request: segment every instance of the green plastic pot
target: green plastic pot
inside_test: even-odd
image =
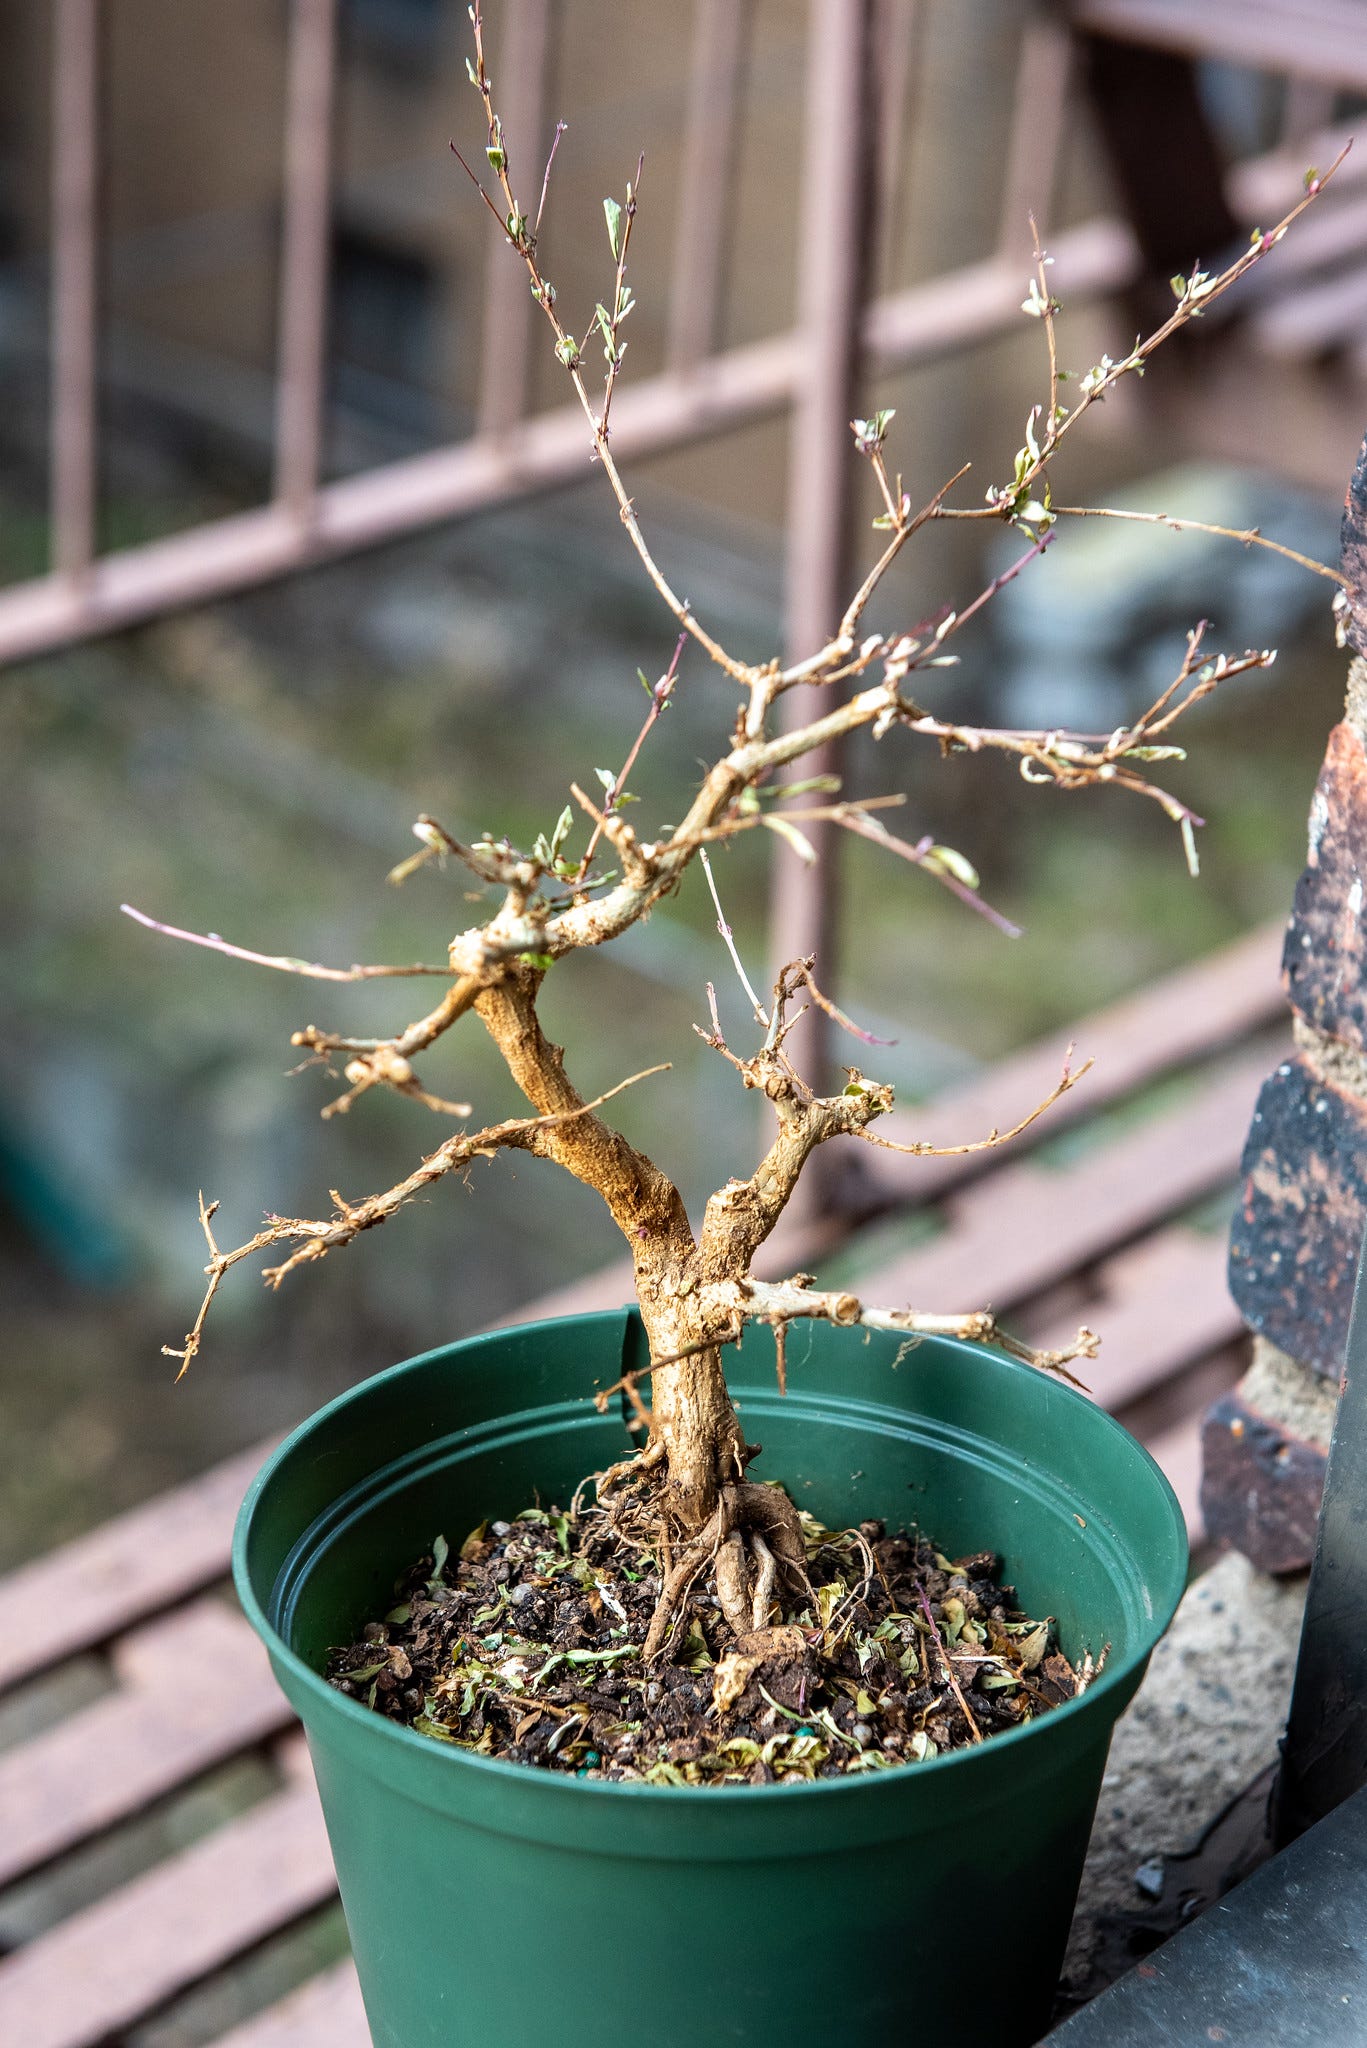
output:
[[[478,1521],[569,1498],[582,1476],[624,1452],[622,1417],[598,1414],[589,1395],[647,1356],[634,1310],[520,1326],[453,1345],[385,1371],[322,1409],[273,1454],[244,1502],[234,1548],[238,1591],[308,1736],[372,2035],[379,2048],[693,2048],[703,2044],[1026,2044],[1046,2027],[1111,1736],[1183,1591],[1187,1556],[1183,1518],[1169,1486],[1143,1448],[1105,1413],[1062,1385],[989,1349],[944,1339],[918,1344],[815,1325],[789,1333],[787,1397],[777,1394],[769,1337],[756,1330],[730,1364],[747,1435],[766,1447],[759,1472],[784,1478],[796,1502],[835,1527],[871,1516],[923,1528],[950,1554],[997,1549],[1027,1611],[1055,1615],[1066,1652],[1110,1650],[1102,1676],[1080,1697],[1029,1726],[932,1762],[835,1781],[712,1790],[581,1781],[441,1746],[371,1713],[319,1677],[328,1651],[390,1603],[395,1578],[443,1531],[455,1544]]]

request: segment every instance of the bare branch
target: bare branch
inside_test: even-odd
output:
[[[197,934],[156,920],[128,903],[119,905],[121,912],[146,928],[166,936],[211,950],[245,962],[305,977],[337,982],[353,982],[376,978],[396,978],[420,976],[450,976],[450,966],[420,964],[404,965],[354,965],[345,969],[330,967],[289,956],[270,956],[229,943],[215,933]]]
[[[832,648],[838,648],[845,642],[853,643],[853,637],[867,604],[906,543],[921,527],[936,516],[945,498],[971,467],[971,463],[965,463],[912,518],[896,518],[892,539],[869,571],[844,614]],[[879,480],[884,482],[884,494],[887,498],[885,472]],[[882,470],[881,457],[877,469]]]
[[[855,1024],[835,1003],[825,996],[816,983],[810,966],[804,961],[801,966],[803,980],[813,999],[821,1010],[841,1027],[865,1044],[885,1047],[895,1045],[898,1041],[879,1037]]]
[[[533,238],[539,233],[547,199],[550,177],[556,155],[562,138],[567,129],[568,124],[558,120],[543,176],[540,200],[532,231]]]
[[[330,1191],[337,1214],[326,1222],[268,1216],[266,1227],[246,1243],[227,1253],[219,1251],[210,1225],[219,1203],[206,1205],[200,1194],[200,1219],[209,1248],[208,1283],[198,1314],[181,1348],[163,1347],[164,1355],[180,1359],[179,1380],[200,1350],[204,1324],[223,1277],[236,1263],[272,1245],[303,1240],[279,1266],[266,1269],[263,1278],[275,1290],[291,1270],[352,1242],[362,1232],[378,1226],[435,1181],[478,1157],[492,1157],[498,1149],[524,1146],[533,1134],[587,1115],[639,1081],[670,1069],[666,1062],[634,1074],[593,1100],[558,1113],[508,1120],[477,1132],[452,1136],[397,1186],[352,1205],[335,1190]]]
[[[669,666],[650,692],[651,702],[646,718],[631,747],[621,770],[615,777],[606,799],[605,810],[610,814],[620,805],[628,778],[645,741],[664,710],[672,693],[688,635],[680,633]],[[605,827],[605,820],[600,820],[595,827],[579,869],[579,880],[585,877],[600,837]]]
[[[496,174],[507,211],[504,219],[478,179],[465,166],[485,202],[526,267],[532,291],[554,334],[556,357],[566,369],[593,436],[593,449],[616,496],[624,528],[651,582],[680,625],[726,673],[748,684],[751,673],[746,665],[734,659],[698,621],[687,601],[677,595],[663,574],[645,540],[609,446],[606,418],[596,414],[581,373],[582,351],[578,342],[564,327],[556,311],[557,293],[539,269],[534,233],[528,231],[526,217],[515,197],[501,121],[495,111],[484,56],[482,10],[477,0],[471,10],[475,46],[474,81],[483,104],[488,132],[490,163]]]
[[[1177,302],[1172,313],[1118,362],[1106,356],[1082,380],[1079,400],[1070,410],[1060,404],[1056,393],[1059,379],[1052,324],[1058,308],[1043,278],[1045,259],[1036,238],[1037,266],[1023,310],[1044,321],[1049,340],[1051,393],[1048,414],[1041,421],[1042,406],[1032,408],[1025,447],[1019,452],[1011,485],[989,488],[987,505],[974,508],[940,508],[935,517],[1001,518],[1034,526],[1052,519],[1046,481],[1049,464],[1068,432],[1125,377],[1143,373],[1149,359],[1177,333],[1200,317],[1279,244],[1298,217],[1319,198],[1349,153],[1347,144],[1325,173],[1309,176],[1303,197],[1269,232],[1255,232],[1249,247],[1221,273],[1213,277],[1195,268],[1190,276],[1172,279]],[[1039,485],[1044,494],[1042,503],[1032,495]]]
[[[1021,928],[990,906],[944,857],[949,850],[937,845],[928,834],[914,844],[890,834],[877,819],[865,816],[851,807],[835,819],[839,825],[923,869],[979,915],[984,917],[1006,936],[1014,938],[1021,936]]]
[[[777,984],[771,1040],[749,1060],[732,1059],[747,1086],[762,1091],[774,1106],[779,1130],[754,1173],[746,1180],[732,1180],[712,1195],[706,1206],[700,1244],[704,1274],[716,1280],[746,1276],[756,1252],[775,1227],[813,1150],[830,1139],[855,1134],[893,1107],[893,1090],[850,1069],[847,1089],[832,1097],[815,1096],[794,1072],[781,1051],[785,1006],[792,988],[801,984],[798,971],[787,968]]]
[[[1258,547],[1291,561],[1300,567],[1345,588],[1348,580],[1342,572],[1262,534],[1258,528],[1236,529],[1214,523],[1162,513],[1111,507],[1071,506],[1052,505],[1050,509],[1056,518],[1101,518],[1160,525],[1177,532],[1199,532],[1236,541],[1245,547]]]
[[[736,1290],[746,1302],[743,1312],[748,1319],[820,1319],[845,1327],[855,1326],[904,1334],[910,1337],[951,1336],[992,1345],[1029,1364],[1081,1386],[1066,1367],[1077,1358],[1094,1359],[1098,1354],[1099,1338],[1083,1326],[1072,1345],[1060,1350],[1036,1350],[1003,1331],[990,1311],[981,1310],[958,1314],[935,1314],[909,1309],[889,1309],[864,1304],[854,1293],[813,1290],[800,1279],[770,1283],[749,1278]]]
[[[984,1138],[958,1145],[938,1146],[928,1141],[896,1142],[866,1130],[857,1134],[863,1141],[895,1152],[917,1156],[940,1157],[969,1155],[1009,1143],[1028,1129],[1091,1070],[1095,1060],[1088,1058],[1075,1074],[1069,1065],[1075,1047],[1070,1043],[1065,1054],[1061,1077],[1050,1093],[1013,1127],[1003,1133],[994,1127]]]
[[[717,928],[724,941],[738,977],[749,1000],[757,1020],[767,1029],[770,1022],[769,1014],[762,1005],[749,979],[736,946],[732,929],[723,912],[710,863],[705,848],[699,845],[698,853],[717,914]]]

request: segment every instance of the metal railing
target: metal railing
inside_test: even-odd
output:
[[[173,536],[101,554],[96,547],[100,29],[105,0],[54,0],[51,310],[51,548],[49,573],[0,590],[0,664],[12,662],[577,478],[585,468],[583,421],[569,405],[529,416],[534,310],[516,265],[491,267],[475,428],[471,438],[326,483],[319,480],[327,362],[327,294],[338,0],[290,0],[276,363],[274,492],[268,505],[200,523]],[[1005,172],[1001,249],[987,260],[865,305],[862,284],[877,205],[866,207],[859,162],[877,74],[885,81],[873,155],[880,185],[897,175],[915,10],[914,0],[812,0],[805,133],[807,199],[797,326],[742,347],[717,349],[729,243],[727,194],[741,118],[750,0],[696,0],[684,142],[683,204],[675,242],[664,370],[621,389],[614,404],[614,441],[623,462],[655,456],[793,409],[791,501],[798,510],[792,604],[810,615],[840,545],[840,521],[817,510],[835,467],[843,464],[854,361],[871,371],[907,368],[1008,331],[1019,317],[1020,222],[1049,180],[1063,118],[1068,36],[1043,18],[1027,26]],[[551,47],[549,0],[509,0],[502,19],[509,145],[534,158],[545,139]],[[1056,238],[1058,274],[1076,300],[1116,292],[1134,276],[1135,245],[1122,223],[1097,219]],[[790,638],[812,637],[813,619],[796,618]]]

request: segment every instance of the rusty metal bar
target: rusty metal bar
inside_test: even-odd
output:
[[[1116,0],[1067,0],[1067,17],[1076,28],[1130,45],[1177,52],[1189,58],[1234,61],[1247,68],[1327,81],[1343,92],[1367,90],[1367,16],[1357,0],[1315,0],[1314,7],[1290,6],[1283,0]]]
[[[1033,213],[1043,237],[1048,233],[1071,74],[1071,40],[1058,21],[1042,15],[1029,19],[1022,34],[1003,179],[998,246],[1004,256],[1017,261],[1029,256],[1032,246],[1029,218]]]
[[[51,563],[59,577],[78,578],[86,571],[94,558],[97,490],[96,411],[97,227],[99,144],[98,103],[98,0],[56,0],[53,16],[53,105],[51,189],[52,224],[51,300],[52,342],[51,425]]]
[[[300,524],[308,521],[318,488],[325,402],[328,280],[330,264],[332,117],[336,60],[336,0],[292,0],[285,124],[284,195],[280,268],[276,414],[275,497]]]
[[[289,573],[306,562],[340,557],[446,520],[470,515],[583,478],[587,472],[582,415],[576,405],[541,414],[496,440],[486,437],[397,461],[320,488],[307,530],[279,504],[215,521],[175,536],[103,556],[79,585],[52,575],[0,590],[0,666]],[[784,411],[798,390],[806,345],[789,332],[711,358],[706,378],[661,375],[621,387],[614,401],[613,432],[619,459],[625,464],[718,436]],[[1018,327],[1021,286],[1017,269],[992,258],[876,302],[864,314],[863,345],[871,368],[894,370],[942,358]],[[1054,237],[1055,283],[1076,304],[1124,290],[1138,274],[1134,239],[1123,223],[1099,218]]]
[[[691,370],[710,355],[718,343],[726,264],[730,249],[729,206],[734,187],[739,137],[739,115],[753,14],[752,0],[697,0],[681,180],[681,203],[668,322],[668,365],[675,371]]]
[[[1286,92],[1281,124],[1281,142],[1296,143],[1331,125],[1337,96],[1334,84],[1328,81],[1291,77],[1286,80]]]
[[[873,246],[872,203],[877,132],[872,54],[874,0],[813,0],[810,16],[805,125],[807,144],[801,203],[798,325],[803,344],[790,441],[785,642],[788,659],[801,659],[816,651],[835,629],[846,601],[856,474],[850,427],[861,355],[861,319]],[[818,974],[830,988],[835,976],[836,830],[819,826],[811,835],[819,861],[808,867],[782,842],[774,847],[771,904],[771,965],[815,954]],[[827,1019],[812,1005],[787,1044],[798,1070],[817,1082],[829,1066]],[[785,727],[807,722],[830,699],[818,690],[800,687],[780,699]],[[840,749],[828,748],[801,763],[802,776],[839,772]]]
[[[912,124],[910,90],[919,62],[927,10],[920,0],[878,0],[875,28],[879,88],[878,99],[879,158],[876,215],[880,247],[878,277],[873,284],[890,281],[903,228],[902,182],[907,140]]]
[[[551,53],[551,15],[547,0],[508,0],[496,63],[499,103],[508,155],[519,203],[535,219],[549,141],[546,135],[546,102]],[[480,433],[503,432],[525,416],[529,405],[534,316],[542,318],[530,299],[524,268],[508,259],[508,251],[497,238],[491,238],[486,259],[480,386],[477,413]]]

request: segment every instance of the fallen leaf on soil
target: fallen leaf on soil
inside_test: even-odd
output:
[[[755,1671],[760,1668],[760,1659],[733,1651],[722,1657],[715,1667],[713,1674],[712,1699],[714,1708],[719,1714],[727,1712],[742,1695]]]

